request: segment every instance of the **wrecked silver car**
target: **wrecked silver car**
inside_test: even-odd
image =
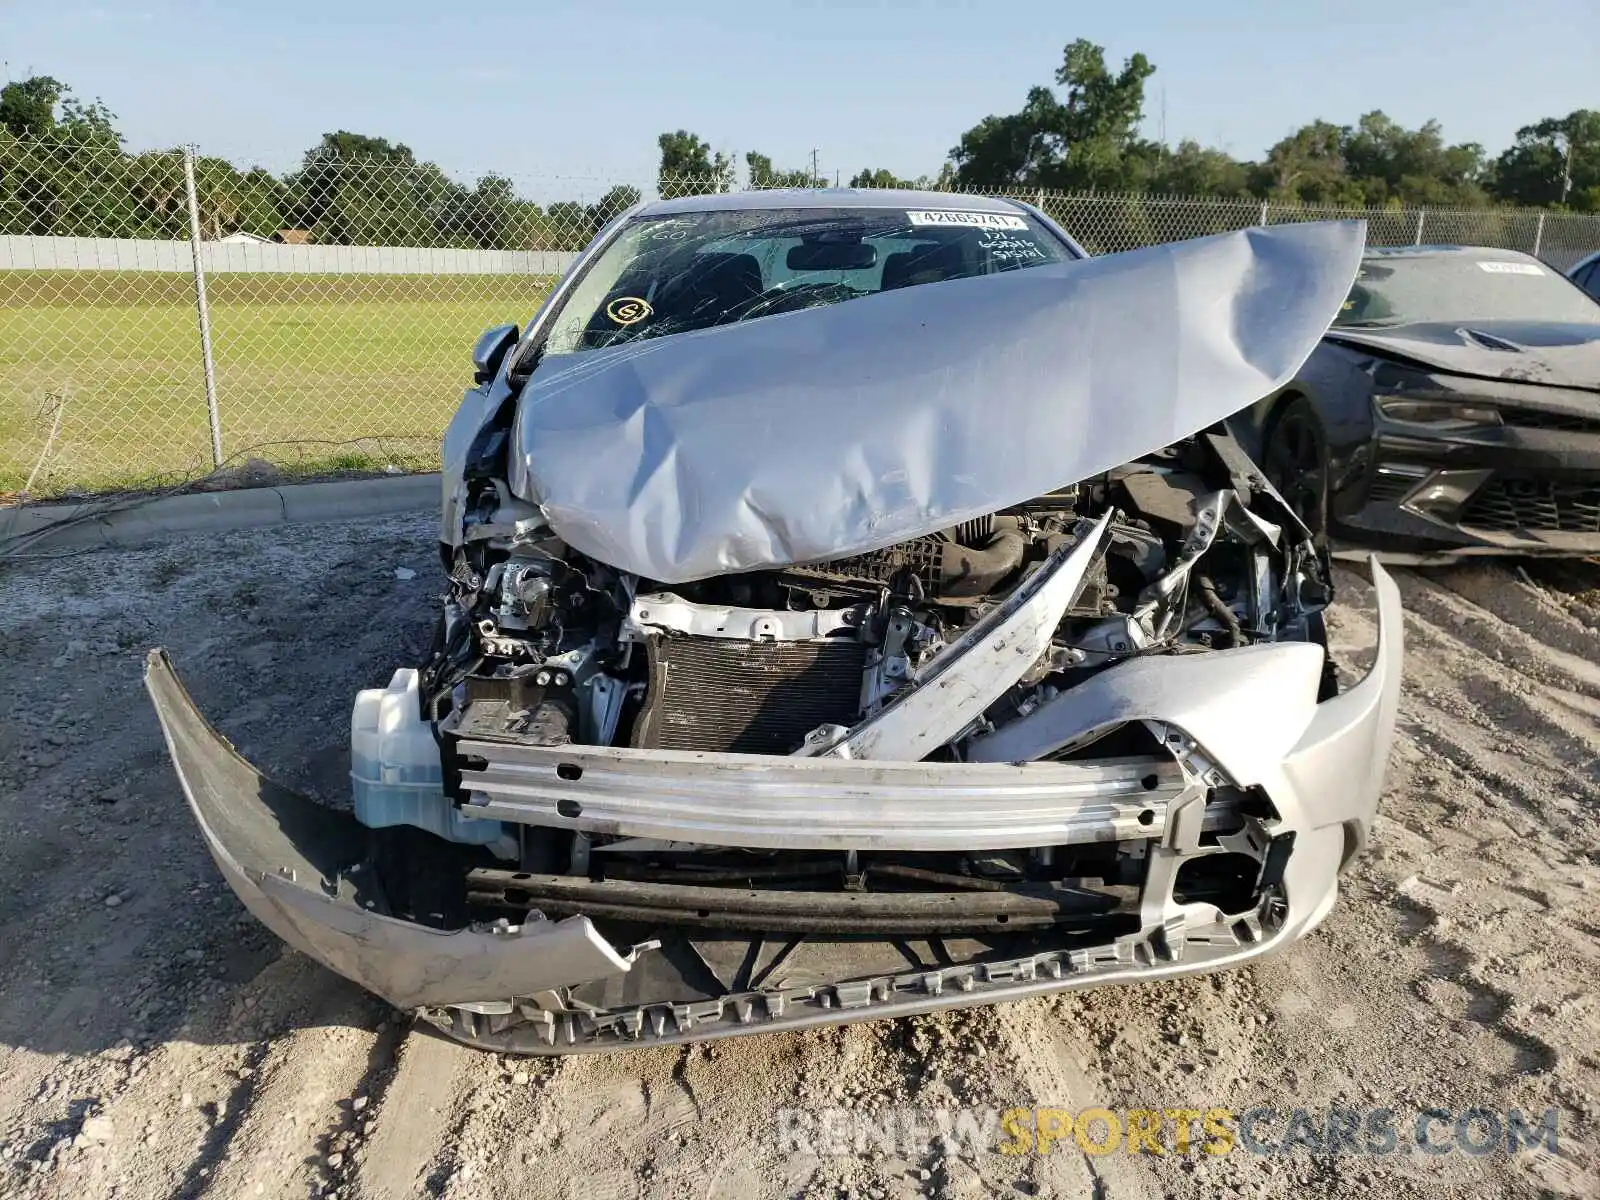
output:
[[[1090,260],[1036,209],[972,196],[844,191],[711,196],[636,207],[583,252],[526,331],[494,329],[478,343],[472,387],[444,439],[442,556],[448,589],[431,657],[358,697],[352,723],[353,815],[324,808],[265,780],[204,722],[159,650],[146,675],[181,782],[217,863],[249,909],[291,945],[466,1042],[505,1051],[557,1052],[680,1041],[907,1013],[1231,966],[1282,948],[1322,920],[1371,823],[1395,720],[1402,643],[1397,588],[1374,562],[1380,640],[1370,674],[1341,694],[1323,643],[1331,580],[1325,555],[1231,437],[1225,419],[1292,377],[1346,296],[1363,246],[1359,223],[1263,228]]]

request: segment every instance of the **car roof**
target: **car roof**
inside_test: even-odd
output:
[[[1574,275],[1580,270],[1592,262],[1600,259],[1600,251],[1597,251],[1582,258],[1572,265],[1566,272],[1569,277]]]
[[[998,197],[902,189],[868,189],[839,187],[811,189],[767,189],[693,196],[657,201],[642,206],[637,215],[650,217],[695,212],[724,211],[756,211],[799,208],[846,209],[873,208],[1012,213],[1026,210],[1018,202]]]
[[[1424,244],[1386,247],[1368,247],[1363,256],[1369,259],[1426,258],[1458,257],[1470,261],[1503,261],[1510,259],[1539,262],[1537,258],[1522,251],[1492,247],[1473,246],[1449,244]]]

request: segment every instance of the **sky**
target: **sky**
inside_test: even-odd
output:
[[[1249,159],[1312,118],[1347,124],[1376,107],[1409,127],[1437,117],[1450,141],[1475,141],[1498,153],[1524,123],[1600,104],[1600,0],[1408,0],[1336,5],[1250,0],[1205,4],[1179,0],[1084,4],[1046,0],[845,3],[840,0],[527,0],[520,4],[440,4],[435,0],[287,0],[255,5],[149,0],[88,4],[73,0],[0,0],[0,66],[8,80],[47,73],[111,107],[132,150],[191,143],[245,165],[290,169],[324,131],[342,128],[399,141],[466,182],[490,170],[512,177],[526,196],[596,195],[610,183],[653,179],[659,132],[686,127],[723,152],[762,151],[781,169],[809,165],[812,150],[825,177],[883,166],[904,177],[935,173],[962,132],[986,115],[1017,111],[1030,85],[1051,84],[1065,44],[1081,36],[1104,46],[1111,64],[1142,51],[1158,69],[1147,85],[1146,134],[1173,142],[1189,137]]]

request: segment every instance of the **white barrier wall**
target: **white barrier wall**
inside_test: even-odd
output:
[[[202,263],[207,273],[371,274],[384,275],[560,275],[577,256],[571,251],[521,251],[325,245],[295,245],[206,242],[201,245]],[[193,272],[189,242],[109,238],[0,235],[0,270]]]

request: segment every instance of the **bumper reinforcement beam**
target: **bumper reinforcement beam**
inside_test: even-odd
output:
[[[996,891],[924,892],[828,892],[733,888],[615,880],[596,881],[580,876],[535,874],[480,868],[467,874],[470,902],[519,909],[535,908],[549,915],[582,915],[590,918],[748,932],[923,935],[1049,927],[1079,918],[1105,916],[1120,908],[1117,896],[1088,889],[1047,885],[1011,887]]]

